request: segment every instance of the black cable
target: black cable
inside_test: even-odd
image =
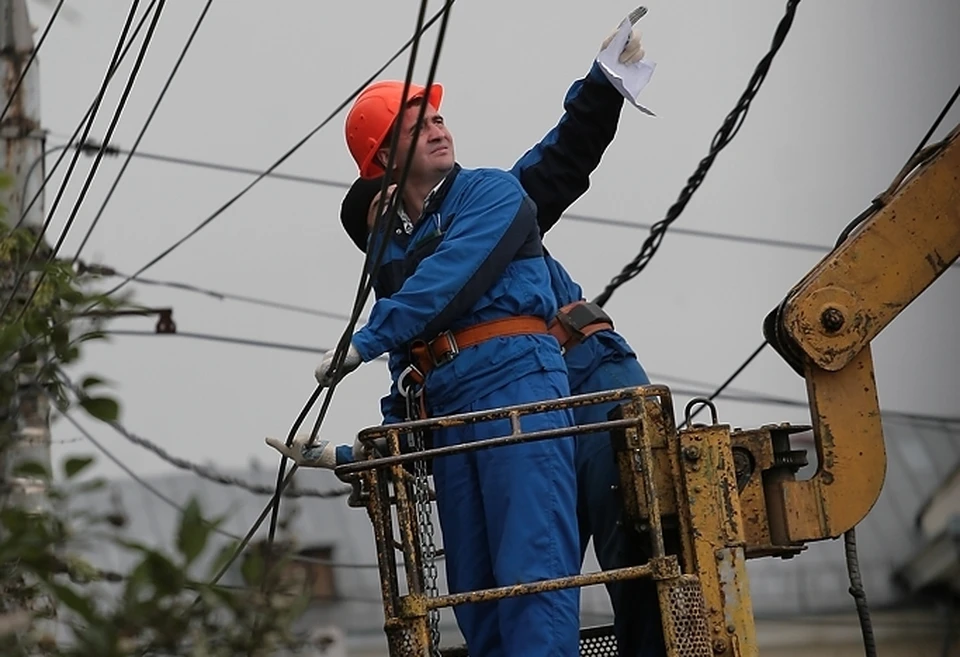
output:
[[[849,592],[855,601],[863,639],[866,657],[876,657],[877,651],[869,610],[860,572],[855,533],[855,529],[851,528],[844,535],[845,553],[850,584]]]
[[[373,272],[369,270],[370,253],[366,253],[349,321],[337,344],[330,368],[331,372],[332,382],[328,387],[310,437],[310,443],[314,441],[329,408],[349,346],[352,333],[363,303],[367,277],[374,278],[385,251],[386,238],[379,249],[373,263]],[[402,96],[404,102],[408,96],[417,55],[426,7],[426,2],[422,0],[417,17],[417,28],[414,33],[415,37],[412,44]],[[273,545],[278,521],[282,487],[285,480],[286,456],[281,456],[277,478],[277,493],[274,497],[268,530],[268,545]],[[385,169],[388,173],[384,178],[381,188],[381,199],[378,205],[378,211],[382,208],[390,171],[392,170],[401,121],[397,120],[392,130],[388,161]],[[289,447],[292,443],[296,432],[292,428],[285,443]],[[290,480],[298,468],[295,462],[286,480]],[[324,386],[318,385],[316,392],[320,393]],[[412,143],[416,143],[418,134],[414,134]],[[394,197],[400,197],[400,186]],[[415,132],[419,134],[419,125]],[[405,102],[399,106],[405,107]]]
[[[20,74],[13,88],[9,93],[9,97],[7,102],[0,114],[0,123],[6,116],[7,112],[15,99],[24,80],[37,55],[44,43],[47,36],[63,5],[65,0],[59,0],[39,40],[33,49],[28,60],[25,65],[21,70]]]
[[[154,331],[140,330],[111,329],[100,332],[108,336],[112,335],[128,337],[138,336],[145,337],[178,337],[240,345],[245,346],[267,348],[304,353],[324,354],[329,350],[324,348],[268,341],[213,334],[191,332],[159,333]]]
[[[253,181],[189,233],[124,280],[103,294],[101,298],[113,295],[145,271],[152,267],[201,230],[215,219],[284,161],[291,156],[321,129],[325,126],[365,88],[371,83],[414,42],[413,36],[379,69],[359,87],[319,125],[290,149],[278,160]],[[456,0],[447,0],[443,7],[422,27],[424,31],[430,28],[445,12],[447,7],[452,5]],[[87,313],[100,305],[99,298],[82,311]],[[27,342],[24,348],[36,343],[44,336],[38,336]],[[57,328],[70,320],[64,320],[53,325],[50,330]]]
[[[765,339],[738,368],[707,398],[711,401],[718,397],[759,355],[768,344]],[[690,416],[689,420],[692,421],[707,405],[700,405],[694,413]],[[679,426],[682,428],[687,424],[687,419]]]
[[[350,320],[344,331],[334,353],[331,365],[332,383],[327,390],[311,432],[310,441],[315,441],[332,401],[333,395],[341,377],[340,372],[348,351],[356,324],[377,277],[397,215],[397,209],[402,199],[409,172],[416,149],[411,147],[401,169],[394,194],[390,197],[389,206],[384,214],[388,188],[395,161],[395,156],[400,137],[402,120],[394,120],[387,160],[384,169],[387,173],[382,181],[376,216],[375,233],[385,236],[380,241],[372,266],[366,265],[370,258],[369,249],[366,255]],[[424,92],[424,98],[420,105],[411,140],[414,145],[418,142],[427,106],[427,99],[436,73],[449,19],[449,9],[454,1],[450,0],[441,10],[442,17]],[[401,98],[401,108],[405,107],[411,86],[427,2],[423,0],[417,19],[416,37],[412,46]],[[272,541],[275,534],[281,496],[276,495],[268,533],[268,541]],[[277,484],[280,491],[286,459],[282,459],[278,473]],[[286,442],[287,446],[291,445],[294,435],[292,431]],[[296,471],[295,463],[290,474]]]
[[[72,263],[76,264],[81,252],[91,236],[99,221],[107,205],[111,199],[130,162],[160,106],[168,90],[195,38],[214,0],[207,1],[169,75],[128,154],[85,235],[74,255]],[[104,145],[98,150],[98,158],[104,152],[104,148],[109,142],[112,135],[108,133],[104,138]],[[144,42],[150,41],[149,33]],[[159,15],[162,7],[158,7],[157,14]]]
[[[134,277],[133,282],[145,285],[156,286],[185,291],[206,296],[220,300],[229,300],[320,317],[345,321],[349,321],[350,317],[346,314],[328,311],[251,296],[213,290],[181,282],[160,280],[138,277]],[[126,277],[126,275],[109,267],[98,265],[87,265],[81,261],[78,270],[78,274],[90,273],[101,276],[107,276]]]
[[[809,402],[801,400],[764,394],[744,389],[725,389],[730,380],[717,390],[716,384],[656,373],[647,371],[652,381],[676,382],[682,385],[696,385],[696,389],[671,386],[673,392],[689,396],[714,395],[709,399],[722,398],[734,402],[780,406],[809,409]],[[188,332],[162,333],[146,330],[124,330],[110,329],[100,332],[107,336],[134,337],[162,337],[171,338],[180,337],[257,348],[265,348],[315,354],[327,353],[330,348],[268,341],[215,334]],[[886,410],[881,413],[885,418],[913,422],[934,422],[950,424],[960,424],[960,416],[932,415],[893,410]],[[382,361],[387,360],[386,356],[380,356],[375,360]]]
[[[278,491],[266,506],[247,534],[221,569],[215,576],[213,580],[214,584],[224,574],[229,566],[242,552],[253,536],[260,527],[268,515],[278,504],[280,492],[288,483],[298,468],[295,463],[287,477],[277,479],[281,480]],[[418,41],[423,32],[433,25],[441,16],[445,16],[455,0],[448,0],[440,10],[412,37],[406,43],[398,52],[389,59],[387,63],[357,89],[341,106],[337,111],[344,107],[383,72],[387,66],[397,59],[405,50]],[[287,444],[291,443],[293,438],[324,389],[318,385],[307,401],[293,425],[287,439]],[[281,456],[281,471],[285,468],[286,458]],[[364,274],[367,270],[367,263],[369,259],[369,253],[364,261]],[[356,301],[352,315],[359,313]],[[378,209],[382,207],[385,194],[381,194],[381,201]],[[346,353],[345,345],[342,351]],[[385,184],[388,178],[384,177]],[[363,304],[359,304],[361,310]],[[363,280],[363,273],[360,278]],[[270,171],[276,167],[271,167]]]
[[[98,93],[80,121],[72,136],[68,138],[68,144],[49,149],[48,153],[58,149],[64,150],[44,178],[37,191],[28,203],[21,210],[20,216],[13,229],[20,227],[28,213],[40,197],[55,172],[66,155],[66,151],[77,139],[78,135],[90,116],[95,112],[99,104],[100,94]],[[108,77],[112,79],[146,22],[158,0],[151,0],[130,37],[125,44],[120,56],[112,66],[108,68]],[[82,148],[81,144],[87,140],[77,142],[78,148]],[[36,160],[31,166],[31,170],[37,164]],[[27,180],[24,184],[26,189]]]
[[[0,318],[4,317],[17,292],[30,269],[30,263],[36,255],[55,212],[61,200],[80,155],[78,151],[73,154],[70,164],[55,198],[53,205],[44,222],[33,246],[30,255],[19,274],[4,304],[0,310]],[[123,45],[139,4],[140,0],[133,0],[132,4],[109,66],[94,103],[93,110],[87,114],[87,119],[78,126],[78,132],[82,129],[83,135],[79,141],[85,141],[91,129],[108,86],[118,63]],[[15,227],[19,227],[20,221]]]
[[[663,219],[654,224],[638,255],[613,278],[594,301],[603,307],[617,289],[643,271],[659,248],[669,226],[680,216],[694,193],[700,186],[718,154],[732,141],[743,124],[753,99],[758,92],[767,75],[774,57],[782,45],[791,27],[799,0],[788,0],[785,13],[778,24],[769,52],[761,59],[748,84],[733,110],[727,116],[712,142],[708,155],[702,159],[696,170],[682,190],[677,201],[672,205]]]
[[[937,117],[912,154],[911,158],[915,157],[921,152],[950,110],[960,94],[960,85],[957,87]]]
[[[907,172],[906,170],[925,147],[932,136],[936,131],[960,95],[960,84],[956,89],[946,103],[911,155],[897,179],[901,178]],[[834,248],[838,248],[856,228],[883,206],[882,196],[879,196],[872,201],[870,206],[862,212],[845,227],[838,238]],[[959,262],[952,266],[960,266]]]
[[[293,155],[317,133],[328,124],[369,84],[403,53],[412,41],[412,39],[404,46],[336,108],[317,126],[290,148],[261,174],[204,220],[200,224],[137,270],[132,276],[138,276],[157,264],[215,220],[247,193],[270,173]],[[112,295],[133,279],[128,278],[107,292],[105,296]],[[439,12],[432,20],[423,26],[425,30],[441,15]]]
[[[350,184],[344,182],[304,175],[283,173],[274,171],[266,172],[260,169],[236,166],[218,162],[140,151],[134,151],[111,144],[107,144],[106,148],[109,153],[120,155],[130,155],[134,157],[172,164],[224,172],[251,175],[263,175],[267,178],[275,178],[279,180],[345,189],[349,189]],[[52,136],[60,137],[59,133],[50,132]],[[96,142],[91,142],[91,146],[100,147]]]
[[[166,2],[166,0],[159,0],[129,76],[108,127],[105,138],[105,142],[109,142],[118,124],[137,78]],[[72,227],[104,156],[104,149],[100,148],[82,186],[71,212],[59,237],[47,259],[46,265],[51,264],[57,255]],[[39,290],[47,274],[46,266],[40,273],[39,278],[26,302],[23,306],[16,321],[22,319]],[[43,238],[42,231],[38,240]]]

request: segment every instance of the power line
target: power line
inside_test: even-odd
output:
[[[328,311],[251,296],[213,290],[182,282],[160,280],[141,277],[130,277],[133,282],[146,285],[169,288],[207,296],[219,300],[230,300],[265,307],[332,319],[347,321],[351,318],[345,314]],[[88,265],[80,261],[78,270],[78,274],[89,273],[101,276],[109,276],[125,278],[129,276],[104,265]]]
[[[743,389],[732,389],[728,387],[735,377],[731,375],[721,387],[711,383],[651,372],[647,372],[652,381],[675,382],[696,387],[696,389],[671,386],[673,392],[693,397],[706,395],[712,390],[710,400],[721,398],[737,402],[803,408],[809,408],[809,403],[802,400],[770,395]],[[170,338],[180,336],[185,338],[217,342],[259,348],[267,348],[315,354],[323,354],[329,351],[329,347],[316,347],[204,333],[160,333],[144,330],[105,330],[103,334],[127,337],[153,337],[160,336]],[[885,417],[924,422],[941,422],[951,424],[960,424],[960,416],[934,415],[895,410],[883,411]],[[380,356],[375,360],[386,361],[386,356]],[[737,375],[742,371],[742,365]]]
[[[123,46],[128,32],[136,13],[140,0],[133,0],[110,63],[107,70],[91,109],[77,127],[73,136],[82,131],[81,143],[87,139],[109,84],[118,66]],[[78,150],[72,158],[51,208],[42,226],[34,244],[27,262],[20,271],[11,291],[0,311],[0,317],[5,316],[6,312],[30,269],[29,263],[34,259],[37,253],[58,206],[65,192],[80,154]],[[26,215],[26,210],[15,227],[19,227]],[[39,286],[39,284],[31,295],[31,300]],[[21,318],[29,302],[20,313]],[[41,191],[41,187],[34,199],[38,198]]]
[[[140,476],[109,450],[78,422],[67,410],[60,408],[60,414],[66,419],[92,444],[104,455],[141,486],[182,514],[185,513],[185,509],[172,499]],[[233,540],[239,540],[240,537],[221,529],[211,522],[203,518],[203,522],[209,525],[213,531]],[[44,386],[39,386],[40,392],[46,396],[55,407],[60,406],[58,401]]]
[[[145,122],[100,207],[77,250],[73,258],[73,263],[76,264],[82,250],[88,241],[113,195],[130,162],[160,106],[164,98],[211,7],[213,0],[207,1],[175,63],[173,68],[164,85]],[[104,144],[109,143],[112,134],[108,133],[104,138]],[[100,147],[98,154],[104,153],[104,148]],[[159,15],[160,8],[156,11]]]
[[[664,219],[654,224],[638,255],[613,278],[595,300],[598,305],[604,306],[616,289],[636,276],[645,268],[657,251],[669,227],[682,213],[692,196],[702,183],[717,156],[735,137],[744,122],[752,101],[766,77],[773,59],[783,43],[791,27],[799,0],[788,0],[785,13],[777,27],[770,50],[761,60],[750,79],[747,87],[713,139],[708,155],[702,159],[693,175],[689,178],[678,199],[669,209]]]
[[[35,161],[31,165],[28,171],[32,173],[33,169],[45,155],[59,149],[63,151],[42,181],[37,191],[28,203],[22,205],[20,216],[13,229],[19,228],[30,210],[40,197],[66,155],[66,149],[77,140],[78,135],[92,113],[96,112],[102,95],[98,93],[81,119],[73,135],[66,137],[69,142],[65,145],[52,148],[47,150]],[[120,64],[126,56],[146,22],[158,0],[152,0],[138,22],[119,57],[108,70],[108,75],[111,79],[118,69]],[[24,198],[25,198],[28,179],[24,181]],[[85,137],[77,143],[82,143],[87,139]]]
[[[59,0],[37,44],[33,49],[28,60],[22,69],[16,82],[9,94],[8,100],[0,114],[0,123],[6,116],[7,112],[15,99],[26,76],[44,43],[47,36],[54,22],[58,16],[65,0]]]
[[[66,419],[92,444],[105,456],[122,470],[136,483],[181,514],[185,513],[186,509],[135,472],[98,440],[76,420],[74,416],[61,407],[58,412]],[[294,560],[309,563],[315,563],[343,569],[378,569],[378,564],[340,562],[293,553],[288,557]],[[201,518],[213,531],[236,542],[242,540],[240,536],[220,528],[215,524],[205,518]],[[52,394],[42,387],[41,391],[52,403],[57,406],[58,402]],[[268,494],[273,494],[274,490],[270,489]]]
[[[351,183],[303,175],[273,172],[267,173],[259,169],[235,166],[216,162],[139,151],[135,153],[108,143],[105,148],[108,155],[125,155],[173,164],[241,174],[256,175],[310,185],[342,189],[349,189]],[[829,252],[833,248],[827,245],[774,238],[765,238],[738,234],[677,227],[670,230],[675,234],[742,243],[800,250],[821,253]],[[602,217],[577,213],[563,213],[562,218],[568,221],[579,222],[636,230],[650,230],[654,224]],[[84,144],[78,144],[73,147],[88,151],[95,151],[103,146],[98,142],[89,140]]]
[[[730,376],[709,395],[708,399],[711,401],[721,394],[759,355],[768,344],[765,339]],[[706,405],[702,405],[690,416],[689,420],[692,421],[701,412],[706,408]],[[687,419],[680,426],[682,427],[686,425]]]
[[[170,465],[193,473],[206,480],[225,485],[238,487],[253,493],[263,495],[273,495],[275,490],[271,487],[253,484],[236,477],[220,473],[209,467],[193,463],[187,460],[172,455],[160,446],[145,438],[135,435],[118,422],[113,420],[102,420],[130,442],[152,452]],[[332,498],[347,495],[352,491],[349,487],[325,491],[321,491],[309,489],[293,489],[284,494],[289,497]],[[80,401],[86,397],[83,391],[70,380],[64,377],[60,380]]]
[[[151,43],[162,12],[165,6],[166,0],[159,0],[146,34],[107,130],[105,140],[109,141],[118,124],[137,78],[148,48]],[[98,152],[82,186],[73,208],[57,241],[47,259],[47,264],[52,263],[70,231],[102,161],[104,153],[102,147]],[[17,322],[22,319],[39,290],[47,274],[45,267],[41,272],[38,280],[26,302],[21,309]],[[43,238],[42,232],[37,241]]]
[[[328,386],[310,434],[311,441],[315,440],[326,416],[341,377],[340,373],[348,352],[354,330],[363,308],[373,289],[389,240],[380,240],[376,255],[371,259],[371,249],[366,250],[351,315],[332,356],[330,371],[333,380]],[[388,203],[385,197],[390,178],[383,176],[374,225],[374,234],[390,235],[397,220],[397,208],[404,191],[414,158],[414,149],[410,149],[402,165],[396,158],[401,131],[401,121],[395,121],[390,131],[389,148],[384,170],[388,172],[394,170],[395,165],[400,164],[396,189]],[[434,82],[450,16],[450,8],[455,0],[448,0],[431,21],[440,16],[440,24],[424,89],[424,102],[420,102],[410,142],[416,144],[421,133],[428,104],[426,100]],[[430,23],[424,24],[428,0],[421,0],[401,95],[401,107],[405,106],[410,93],[421,36]],[[271,514],[267,540],[272,542],[276,530],[282,491],[290,479],[284,477],[287,459],[284,454],[280,461],[276,484],[278,490],[271,503]],[[321,382],[312,394],[287,436],[286,445],[290,446],[298,429],[315,403],[324,387]],[[294,462],[290,472],[291,478],[299,466]],[[363,87],[373,82],[373,77]]]
[[[157,264],[215,220],[260,182],[271,172],[292,156],[301,148],[318,132],[331,122],[367,85],[371,83],[413,43],[412,38],[371,76],[342,102],[319,124],[311,130],[291,147],[262,173],[185,235],[138,269],[132,276],[138,276]],[[130,282],[133,277],[129,277],[107,292],[105,296],[113,294]],[[432,23],[443,14],[445,10],[441,10],[431,21],[424,25],[424,30],[428,29]]]

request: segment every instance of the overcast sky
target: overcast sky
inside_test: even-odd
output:
[[[952,0],[806,0],[739,135],[721,156],[675,226],[827,245],[891,181],[960,80],[960,4]],[[219,0],[212,9],[141,146],[142,151],[265,168],[323,119],[410,36],[419,3],[412,0],[342,2]],[[767,51],[784,2],[650,1],[642,24],[644,48],[658,67],[641,100],[658,115],[657,119],[625,106],[618,135],[574,213],[649,224],[663,217]],[[230,469],[258,459],[272,469],[278,461],[262,437],[285,434],[314,386],[313,371],[321,356],[156,336],[119,338],[90,348],[74,374],[98,373],[110,377],[123,404],[123,424],[180,456]],[[508,166],[556,122],[568,84],[587,72],[601,42],[633,6],[620,2],[461,0],[455,4],[437,78],[446,88],[443,109],[463,166]],[[671,376],[718,384],[762,341],[762,318],[820,258],[819,253],[668,234],[650,267],[617,292],[607,307],[655,381]],[[338,312],[349,311],[362,258],[342,232],[337,217],[343,190],[268,179],[146,275]],[[247,184],[250,177],[134,159],[82,257],[131,273],[174,242]],[[957,416],[960,386],[960,270],[950,270],[873,343],[881,405],[885,409]],[[56,135],[71,135],[101,81],[129,6],[125,0],[70,0],[74,20],[58,20],[40,54],[43,126]],[[136,286],[139,302],[173,308],[178,329],[323,347],[333,346],[344,322],[260,308],[170,290]],[[592,297],[638,250],[647,232],[565,220],[546,237],[548,246]],[[204,4],[201,0],[168,2],[114,141],[122,147],[131,145]],[[379,422],[378,400],[389,384],[384,364],[370,363],[348,377],[339,388],[323,434],[348,443],[358,429]],[[356,171],[344,145],[341,114],[283,165],[281,171],[350,182]],[[769,349],[736,382],[735,387],[803,400],[804,382]],[[720,419],[742,427],[778,421],[808,422],[804,410],[723,401]],[[93,421],[86,423],[114,453],[143,475],[171,467]],[[119,168],[119,160],[105,161],[63,251],[73,253]],[[433,30],[421,47],[418,82],[424,80],[434,43]],[[33,23],[45,25],[52,3],[30,1]],[[53,458],[92,449],[84,443],[56,444]],[[125,319],[116,328],[152,330],[153,319]],[[74,197],[90,162],[83,160],[65,201]],[[62,420],[53,429],[58,442],[78,435]],[[385,75],[402,79],[407,61],[403,56]],[[955,107],[937,137],[960,121]],[[102,136],[110,114],[104,111],[93,132]],[[100,473],[117,476],[118,468],[101,460]],[[69,213],[65,202],[53,224],[59,229]],[[114,108],[121,86],[117,83],[104,108]]]

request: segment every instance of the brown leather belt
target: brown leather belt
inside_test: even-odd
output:
[[[431,370],[452,360],[464,349],[480,344],[493,338],[527,334],[544,334],[548,332],[546,322],[541,318],[530,316],[515,316],[481,323],[455,332],[445,331],[429,342],[420,341],[411,348],[411,359],[413,364],[423,377]]]
[[[602,330],[610,330],[614,328],[612,320],[598,305],[593,302],[581,300],[562,307],[555,318],[548,327],[548,332],[556,338],[565,352],[579,344],[588,337]]]

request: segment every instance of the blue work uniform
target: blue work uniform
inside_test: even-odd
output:
[[[494,169],[461,169],[458,165],[429,196],[413,231],[378,235],[368,247],[377,249],[380,239],[390,239],[404,257],[391,259],[378,275],[378,297],[365,326],[354,334],[353,343],[365,363],[389,351],[392,365],[400,361],[413,340],[431,340],[445,330],[455,331],[489,321],[519,316],[535,316],[548,322],[558,311],[543,253],[535,207],[513,175]],[[575,443],[570,437],[469,452],[435,459],[433,473],[445,550],[448,585],[452,593],[574,575],[580,570],[576,499]],[[545,333],[497,337],[461,350],[454,359],[431,370],[423,383],[430,415],[446,415],[569,396],[566,366],[556,339]],[[579,652],[579,591],[571,589],[456,607],[454,611],[471,654],[497,657],[518,655],[575,657]],[[434,446],[455,445],[511,433],[508,420],[441,429],[433,433]],[[523,417],[525,431],[570,427],[574,420],[571,411],[561,410]]]
[[[555,225],[564,211],[589,188],[589,178],[615,134],[624,100],[595,64],[585,80],[575,83],[566,96],[564,117],[544,139],[522,156],[511,169],[538,207],[538,223],[543,235]],[[606,570],[645,563],[651,556],[647,542],[624,524],[623,499],[618,489],[620,482],[609,432],[575,436],[578,491],[578,515],[581,562],[591,537],[600,568]],[[650,380],[629,344],[613,329],[598,331],[564,353],[572,395],[650,384]],[[666,654],[654,580],[645,578],[606,584],[614,612],[614,629],[618,644],[618,654],[625,657],[659,657]],[[545,249],[551,284],[558,308],[583,299],[582,289]],[[577,425],[604,421],[616,402],[574,408],[573,412]]]
[[[589,188],[589,177],[616,133],[624,97],[611,85],[595,63],[588,75],[572,84],[564,100],[564,113],[557,125],[510,169],[537,206],[537,222],[542,235],[552,228],[566,209]],[[577,512],[581,563],[591,537],[599,564],[605,570],[647,562],[650,552],[635,533],[623,525],[623,500],[613,487],[620,484],[608,433],[578,436],[575,440],[578,495]],[[649,380],[632,349],[618,332],[609,330],[597,332],[564,354],[571,394],[580,394],[648,384]],[[614,624],[619,654],[625,657],[658,657],[665,654],[657,599],[653,582],[645,579],[611,583],[607,586],[615,616]],[[558,261],[545,251],[544,256],[550,276],[550,287],[558,308],[583,298],[582,291]],[[403,248],[388,243],[375,289],[378,295],[391,293],[403,265]],[[406,409],[395,382],[389,395],[382,400],[381,409],[386,423],[402,420]],[[577,425],[605,420],[614,403],[576,408],[572,411]],[[410,361],[399,351],[390,355],[390,368],[394,382]],[[365,222],[368,200],[357,202],[354,222]],[[350,460],[349,447],[343,447],[341,460]],[[398,222],[394,229],[399,236],[405,232]]]

